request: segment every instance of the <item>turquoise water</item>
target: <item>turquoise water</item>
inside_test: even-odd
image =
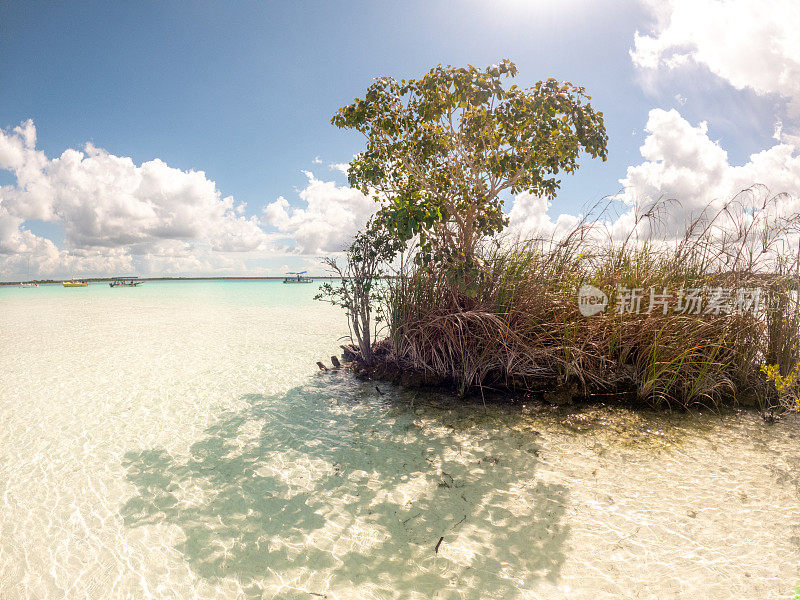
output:
[[[106,282],[92,283],[85,288],[65,288],[60,284],[43,284],[36,288],[27,288],[13,285],[0,287],[0,301],[8,302],[16,300],[21,301],[49,299],[80,300],[97,300],[105,298],[120,301],[120,292],[129,294],[125,299],[138,302],[145,301],[195,303],[199,304],[214,303],[271,306],[289,305],[296,306],[311,304],[319,284],[283,284],[282,280],[270,279],[258,280],[242,279],[229,280],[145,281],[135,288],[111,288]]]
[[[273,281],[147,283],[140,287],[0,288],[0,598],[571,598],[792,598],[800,577],[800,422],[792,417],[769,427],[754,413],[663,415],[603,407],[554,410],[531,402],[464,406],[447,397],[355,380],[346,373],[319,373],[314,363],[335,353],[347,328],[340,311],[312,300],[317,285],[286,285]]]

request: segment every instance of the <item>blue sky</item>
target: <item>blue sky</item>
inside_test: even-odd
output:
[[[52,161],[69,149],[83,151],[87,142],[115,157],[130,157],[135,167],[156,159],[179,171],[203,171],[222,197],[233,196],[238,217],[256,219],[270,242],[229,252],[227,264],[154,261],[150,269],[177,272],[265,273],[312,263],[313,255],[336,249],[306,244],[295,244],[293,225],[280,218],[263,219],[264,207],[283,196],[286,216],[310,202],[299,195],[312,182],[303,171],[313,172],[316,182],[345,186],[344,174],[328,165],[347,162],[362,146],[359,136],[334,128],[329,121],[336,109],[360,95],[376,76],[416,77],[438,63],[488,65],[510,57],[520,69],[516,83],[525,86],[550,76],[585,86],[596,109],[603,111],[610,140],[608,162],[585,160],[578,174],[565,179],[549,216],[580,212],[581,208],[632,183],[628,169],[648,162],[640,153],[652,109],[673,110],[691,129],[706,121],[706,137],[726,151],[728,167],[747,164],[749,156],[780,143],[773,137],[778,120],[787,136],[793,133],[792,93],[779,78],[755,86],[741,85],[749,66],[704,54],[700,31],[682,29],[677,15],[704,4],[674,2],[672,13],[643,2],[503,0],[487,2],[90,3],[0,3],[0,126],[8,135],[29,119],[36,130],[36,149]],[[33,210],[16,170],[0,156],[0,198],[17,227],[0,228],[0,252],[6,255],[0,278],[13,279],[22,255],[41,256],[42,272],[64,270],[64,262],[31,236],[52,241],[59,252],[98,256],[80,269],[100,274],[104,256],[112,268],[126,268],[125,257],[201,253],[202,232],[175,236],[185,245],[151,248],[143,238],[134,244],[120,235],[94,236],[70,218],[105,201],[103,197],[64,198],[64,190],[52,210]],[[631,55],[637,31],[661,44],[654,68],[643,68]],[[710,39],[718,35],[713,14],[704,14]],[[768,23],[777,28],[788,19],[779,9]],[[780,57],[791,67],[798,59],[791,47]],[[85,203],[79,210],[58,209],[58,202]],[[733,7],[731,11],[746,29],[746,11]],[[676,67],[669,59],[689,53],[689,59]],[[676,122],[661,125],[675,131]]]

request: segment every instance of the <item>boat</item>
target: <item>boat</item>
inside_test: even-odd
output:
[[[26,282],[22,282],[20,283],[20,287],[38,287],[38,283],[34,281],[28,281]],[[29,278],[30,274],[30,256],[28,256],[27,261],[27,275]]]
[[[283,282],[284,284],[291,283],[312,283],[313,279],[309,277],[302,276],[308,271],[303,271],[301,272],[288,272],[286,277]]]
[[[69,281],[62,281],[62,286],[67,287],[87,287],[88,285],[87,281],[73,279]]]
[[[144,282],[138,280],[138,276],[129,276],[125,277],[114,277],[112,281],[108,285],[113,288],[116,287],[135,287]]]

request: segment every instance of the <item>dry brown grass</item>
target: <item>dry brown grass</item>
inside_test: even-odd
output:
[[[713,213],[709,210],[689,223],[680,239],[657,235],[669,203],[660,203],[639,218],[634,232],[625,240],[616,240],[596,222],[584,221],[562,239],[537,239],[488,245],[481,254],[482,276],[470,283],[475,297],[461,293],[446,269],[407,267],[390,285],[385,299],[394,356],[402,367],[449,380],[463,393],[475,388],[500,387],[521,390],[565,390],[577,396],[619,394],[632,396],[655,405],[715,405],[727,401],[774,403],[775,392],[760,370],[763,364],[778,364],[782,372],[789,372],[798,361],[797,219],[775,216],[779,203],[760,189],[751,189]],[[671,310],[634,314],[616,314],[618,288],[644,288],[643,310],[650,287],[677,293],[680,289],[705,288],[705,302],[714,288],[763,290],[758,312],[681,314]],[[609,293],[609,309],[587,318],[578,311],[577,290],[587,283]],[[758,193],[764,200],[753,208]]]

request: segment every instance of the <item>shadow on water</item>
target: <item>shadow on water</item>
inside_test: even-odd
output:
[[[410,406],[407,393],[393,389],[378,397],[372,387],[346,377],[321,379],[280,396],[247,395],[245,409],[223,415],[190,450],[189,457],[175,456],[160,448],[125,454],[126,477],[137,489],[120,511],[127,526],[172,525],[180,527],[184,537],[177,547],[197,575],[206,579],[235,578],[254,597],[260,597],[262,586],[277,578],[291,583],[297,598],[338,590],[380,590],[383,597],[407,597],[412,590],[429,598],[437,590],[441,597],[508,598],[537,581],[557,581],[564,558],[563,547],[569,528],[562,521],[569,492],[565,486],[537,481],[535,435],[508,435],[501,420],[484,417],[479,428],[462,429],[436,412],[433,417]]]

